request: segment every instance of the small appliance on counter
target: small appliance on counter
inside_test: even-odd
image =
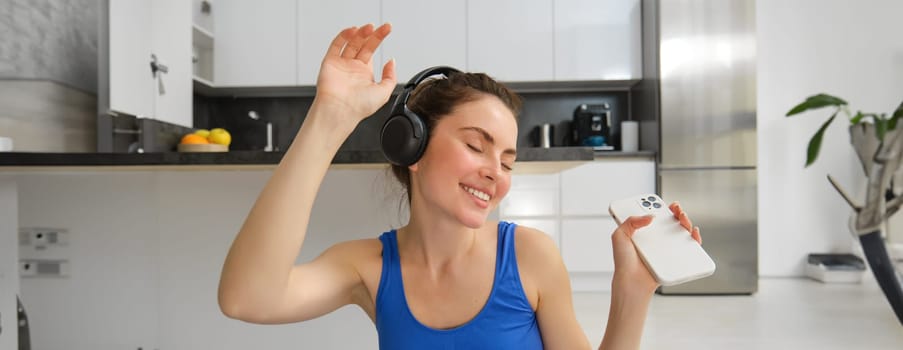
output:
[[[571,143],[576,146],[587,146],[592,147],[597,150],[616,150],[619,146],[619,129],[617,126],[619,121],[613,120],[611,109],[608,103],[600,104],[581,104],[575,109],[571,125],[573,133]]]
[[[554,140],[555,126],[549,123],[545,123],[535,127],[531,132],[530,136],[534,147],[547,148],[559,146]]]

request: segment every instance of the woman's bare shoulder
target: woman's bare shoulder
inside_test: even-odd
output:
[[[331,253],[341,257],[342,260],[350,262],[356,262],[363,261],[377,257],[377,258],[381,257],[382,248],[382,244],[380,240],[376,238],[366,238],[339,242],[330,247],[327,251],[331,251]]]
[[[518,256],[525,254],[533,259],[554,258],[559,257],[558,248],[556,244],[550,236],[541,230],[527,226],[517,225],[515,231],[515,243]]]

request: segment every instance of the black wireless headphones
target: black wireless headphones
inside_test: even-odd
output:
[[[406,104],[411,94],[418,84],[433,76],[441,74],[447,77],[454,73],[461,73],[457,69],[446,66],[436,66],[424,70],[414,76],[405,86],[394,102],[390,115],[382,127],[380,135],[380,141],[382,152],[390,163],[401,166],[408,166],[417,162],[424,152],[428,141],[428,128],[425,121],[419,116],[408,108]]]

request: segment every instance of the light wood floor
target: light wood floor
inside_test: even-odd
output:
[[[736,349],[835,349],[839,350],[864,349],[875,350],[888,349],[903,350],[903,326],[898,322],[875,281],[867,276],[861,284],[825,284],[804,278],[786,279],[760,279],[759,292],[750,296],[668,296],[656,295],[653,299],[645,327],[642,349]],[[601,340],[607,318],[610,297],[609,293],[574,293],[574,299],[578,320],[595,347]]]

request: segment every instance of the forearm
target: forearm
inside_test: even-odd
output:
[[[628,288],[620,288],[613,286],[609,316],[605,334],[599,348],[601,350],[639,349],[645,320],[654,290],[646,290],[642,288],[636,288],[632,290]]]
[[[221,307],[237,312],[244,305],[253,305],[257,308],[265,308],[267,302],[280,300],[287,284],[289,273],[303,244],[314,200],[331,161],[338,149],[357,124],[335,114],[347,112],[340,108],[319,105],[315,101],[296,137],[260,194],[239,232],[227,256],[221,277],[219,294]]]

